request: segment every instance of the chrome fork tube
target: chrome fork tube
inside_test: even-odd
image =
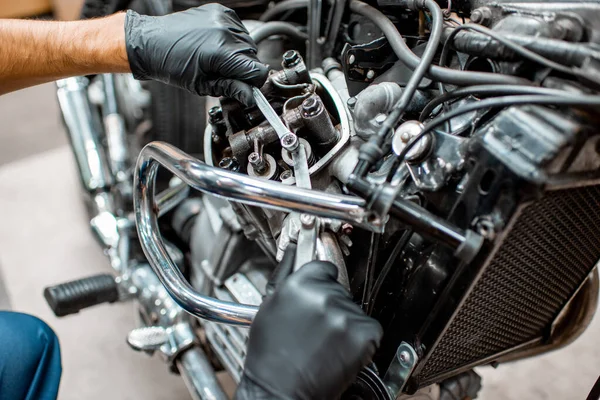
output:
[[[127,141],[125,127],[125,123],[122,116],[118,113],[117,101],[114,78],[113,74],[103,74],[102,78],[104,90],[103,118],[111,170],[115,178],[120,181],[127,179],[126,173],[127,169],[128,153]]]
[[[99,116],[94,116],[87,92],[89,82],[87,78],[81,77],[74,77],[57,81],[57,96],[78,167],[79,174],[84,187],[90,192],[107,191],[113,183],[113,178],[109,169],[107,156],[100,142],[100,134],[98,130]]]

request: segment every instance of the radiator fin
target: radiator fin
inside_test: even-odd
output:
[[[549,192],[541,199],[526,207],[467,299],[418,375],[420,381],[431,381],[438,375],[473,363],[542,336],[559,312],[600,258],[600,186],[589,186]]]

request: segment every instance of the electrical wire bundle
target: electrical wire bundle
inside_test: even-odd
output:
[[[369,194],[364,179],[371,168],[386,155],[390,153],[389,144],[392,134],[404,115],[405,111],[422,79],[425,75],[438,83],[440,95],[426,105],[422,111],[419,119],[424,122],[430,117],[432,112],[440,105],[444,106],[443,112],[426,123],[424,129],[409,141],[397,157],[387,178],[392,177],[414,145],[426,135],[443,124],[458,116],[480,110],[492,110],[517,105],[533,104],[553,106],[566,106],[587,108],[600,106],[600,96],[573,93],[563,90],[540,87],[525,79],[509,75],[470,71],[455,70],[445,67],[453,40],[459,32],[469,30],[487,36],[503,45],[522,58],[559,73],[575,77],[585,82],[593,79],[586,72],[574,67],[560,64],[530,50],[508,39],[501,34],[479,25],[470,23],[458,25],[458,21],[452,21],[452,31],[445,40],[440,56],[439,67],[432,64],[440,41],[444,20],[448,20],[438,5],[433,0],[405,1],[407,7],[428,11],[431,15],[430,37],[421,60],[407,47],[398,31],[388,18],[376,9],[357,0],[353,0],[350,4],[352,11],[367,17],[381,29],[399,58],[404,64],[413,69],[413,73],[405,88],[398,103],[383,123],[377,134],[360,148],[359,161],[348,186],[358,194],[367,198]],[[448,102],[473,95],[486,98],[449,111],[444,107]],[[444,83],[460,87],[446,94]]]

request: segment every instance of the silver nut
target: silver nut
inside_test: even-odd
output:
[[[373,70],[369,70],[366,75],[367,79],[371,80],[374,79],[375,75],[375,72]]]
[[[355,60],[355,56],[354,55],[350,55],[348,60],[348,64],[354,64]]]

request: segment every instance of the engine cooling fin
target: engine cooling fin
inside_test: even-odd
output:
[[[549,191],[543,197],[524,208],[498,250],[488,263],[482,275],[416,377],[419,382],[433,382],[453,371],[457,371],[464,367],[478,364],[482,360],[493,360],[494,355],[546,336],[552,323],[600,258],[600,185]]]

